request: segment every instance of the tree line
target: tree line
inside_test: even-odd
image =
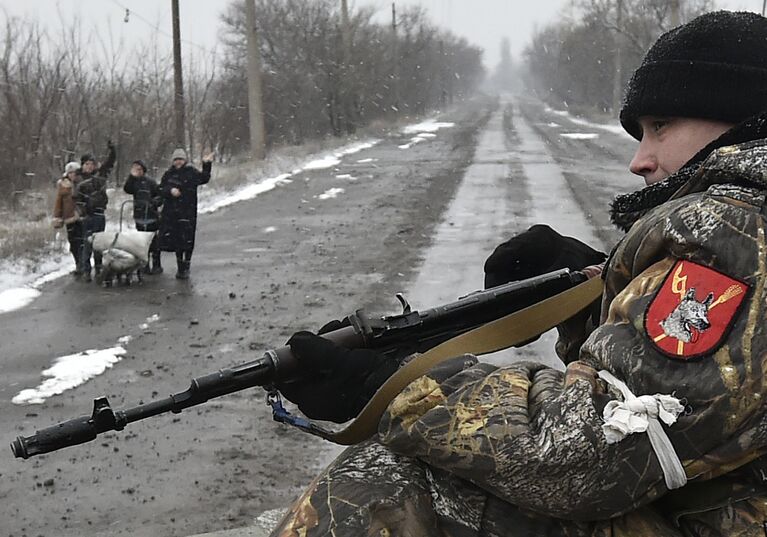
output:
[[[409,9],[396,13],[394,24],[375,21],[373,9],[359,9],[350,13],[348,26],[342,27],[338,0],[255,0],[261,48],[267,145],[300,144],[309,139],[350,134],[376,120],[423,114],[469,94],[482,79],[481,49],[432,24],[423,10]],[[14,191],[46,185],[60,174],[66,161],[77,160],[82,152],[105,155],[107,139],[117,144],[119,160],[114,174],[121,181],[130,161],[140,157],[153,166],[164,167],[174,144],[172,49],[170,41],[157,34],[147,42],[117,43],[101,28],[72,23],[53,36],[33,21],[4,16],[5,36],[0,43],[0,119],[6,127],[0,131],[0,157],[4,162],[0,184]],[[206,149],[216,149],[219,158],[227,159],[247,150],[249,140],[244,1],[235,0],[221,16],[221,37],[215,51],[184,45],[184,91],[186,102],[186,140],[192,159]],[[344,34],[351,43],[343,47]]]
[[[537,30],[524,52],[527,82],[544,100],[572,107],[618,113],[623,89],[652,43],[664,32],[715,8],[712,0],[598,0],[575,0],[558,20]]]

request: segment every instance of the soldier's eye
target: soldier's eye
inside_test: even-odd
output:
[[[659,119],[657,120],[653,120],[651,124],[651,125],[653,132],[657,133],[659,132],[669,124],[669,120],[663,119]]]

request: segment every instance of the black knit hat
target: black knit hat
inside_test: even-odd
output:
[[[82,155],[80,161],[82,166],[85,162],[90,161],[96,161],[95,157],[91,154],[90,153],[86,153]]]
[[[643,116],[670,116],[709,119],[737,123],[767,109],[767,18],[751,12],[718,11],[705,14],[662,35],[651,48],[628,84],[620,117],[621,122],[626,131],[640,141],[642,133],[637,120]]]

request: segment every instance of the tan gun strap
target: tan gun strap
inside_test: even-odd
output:
[[[494,352],[528,341],[549,330],[573,316],[596,300],[602,294],[603,284],[601,278],[597,276],[554,296],[448,340],[422,354],[416,356],[402,367],[383,384],[357,417],[345,428],[329,436],[329,440],[342,445],[356,444],[375,435],[381,418],[391,401],[411,383],[445,360],[468,353],[478,355]]]

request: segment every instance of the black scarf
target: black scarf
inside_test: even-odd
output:
[[[710,153],[720,147],[738,144],[767,137],[767,110],[737,125],[706,146],[688,161],[680,170],[661,181],[629,194],[617,195],[611,205],[611,220],[617,227],[625,232],[638,220],[654,208],[669,200],[678,190],[694,177],[701,164]]]

